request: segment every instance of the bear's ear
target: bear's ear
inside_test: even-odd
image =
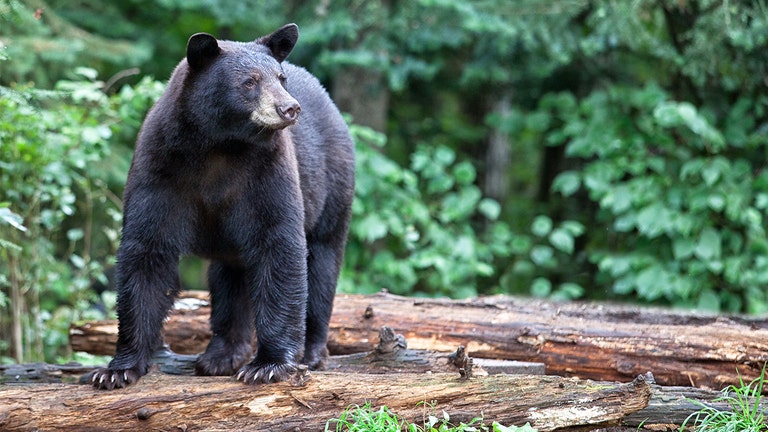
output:
[[[187,46],[187,62],[192,69],[199,69],[205,66],[211,61],[219,55],[220,51],[217,39],[208,33],[196,33],[190,37]]]
[[[269,48],[273,56],[278,62],[282,62],[290,53],[298,40],[299,34],[298,26],[292,23],[285,25],[271,34],[258,39],[256,42],[264,45]]]

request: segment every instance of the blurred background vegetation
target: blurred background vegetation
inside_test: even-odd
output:
[[[183,53],[188,35],[203,30],[224,39],[250,40],[291,21],[299,24],[302,38],[289,60],[317,74],[349,119],[357,145],[357,196],[340,291],[370,293],[384,289],[403,295],[464,297],[500,293],[567,299],[596,299],[699,308],[714,311],[760,313],[768,311],[768,239],[766,235],[768,199],[768,6],[765,1],[709,0],[475,0],[123,0],[0,0],[0,361],[62,361],[73,357],[66,344],[69,322],[109,315],[115,294],[102,293],[119,239],[122,189],[138,127]],[[182,264],[185,286],[204,289],[201,262],[185,259]]]

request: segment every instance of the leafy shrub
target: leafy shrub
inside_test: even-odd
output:
[[[13,340],[13,347],[0,346],[0,356],[10,348],[17,361],[50,361],[67,354],[68,324],[96,312],[90,306],[94,299],[89,287],[94,280],[104,280],[103,269],[116,247],[121,219],[121,204],[119,195],[130,158],[130,148],[114,139],[119,132],[135,135],[136,127],[121,121],[120,117],[143,116],[149,101],[157,95],[157,87],[146,82],[132,91],[142,93],[141,99],[126,91],[110,98],[103,91],[92,70],[79,69],[80,81],[60,81],[54,91],[43,91],[26,87],[13,89],[0,87],[0,225],[0,330],[1,340]]]
[[[607,90],[597,90],[579,102],[569,93],[551,95],[541,101],[540,112],[549,117],[552,127],[549,137],[552,145],[564,145],[566,155],[581,164],[562,173],[554,181],[553,189],[567,199],[586,198],[594,204],[594,226],[606,228],[586,230],[586,249],[589,261],[597,267],[597,281],[608,285],[615,295],[634,296],[646,301],[699,307],[715,310],[762,312],[768,310],[768,299],[764,287],[768,281],[768,243],[764,214],[768,204],[768,172],[764,167],[763,150],[768,142],[768,135],[751,127],[768,107],[768,100],[740,100],[720,119],[685,102],[674,101],[661,87],[652,84],[641,88],[612,87]]]
[[[356,143],[356,191],[350,235],[340,286],[342,291],[367,293],[376,292],[384,288],[397,294],[436,295],[466,297],[477,295],[477,279],[492,275],[494,257],[509,255],[510,228],[497,220],[501,209],[498,203],[482,196],[480,189],[474,183],[477,171],[469,162],[457,160],[455,152],[447,147],[418,147],[411,157],[409,168],[403,167],[381,153],[386,140],[383,134],[352,124],[351,131]]]

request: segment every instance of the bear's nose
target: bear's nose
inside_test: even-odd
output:
[[[293,101],[288,103],[278,106],[278,112],[283,119],[291,122],[296,121],[301,110],[301,108],[298,102]]]

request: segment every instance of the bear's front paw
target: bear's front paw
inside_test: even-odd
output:
[[[257,384],[278,382],[287,380],[297,371],[297,366],[292,363],[270,363],[264,364],[253,362],[242,367],[236,375],[236,379],[247,384]]]
[[[231,376],[252,357],[252,349],[250,344],[242,344],[232,347],[222,342],[219,338],[214,338],[204,353],[200,355],[195,365],[195,370],[197,375],[213,376]]]
[[[117,388],[123,388],[136,382],[137,382],[141,375],[135,368],[127,369],[118,369],[103,368],[95,370],[90,377],[91,384],[97,389],[110,390]]]

